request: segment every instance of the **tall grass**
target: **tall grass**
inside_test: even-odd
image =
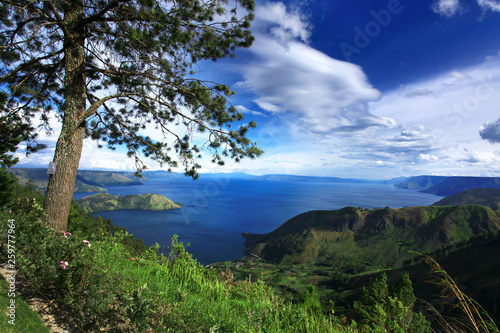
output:
[[[435,315],[443,331],[449,333],[461,332],[494,333],[500,332],[499,328],[490,316],[478,303],[461,291],[455,282],[443,268],[430,256],[422,256],[422,258],[431,268],[430,274],[431,278],[429,282],[433,283],[438,286],[443,290],[443,298],[450,300],[457,300],[454,304],[448,302],[453,317],[446,318],[430,304],[426,303]]]

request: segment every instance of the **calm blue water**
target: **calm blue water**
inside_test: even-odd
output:
[[[371,208],[388,206],[392,208],[427,205],[431,204],[442,198],[434,195],[421,193],[413,190],[396,189],[393,185],[380,183],[346,183],[322,182],[274,181],[219,177],[203,177],[195,182],[189,178],[165,178],[155,179],[136,186],[116,186],[106,187],[109,193],[117,195],[155,193],[163,195],[174,201],[185,204],[180,210],[160,211],[123,210],[94,213],[94,216],[100,215],[105,218],[111,218],[114,224],[126,227],[128,231],[138,237],[142,237],[146,245],[161,244],[166,252],[172,235],[177,234],[181,242],[192,244],[187,249],[198,261],[204,264],[235,259],[243,257],[244,240],[241,236],[242,232],[259,233],[270,232],[292,217],[310,210],[331,210],[349,206]],[[88,193],[75,193],[75,199],[89,195]]]

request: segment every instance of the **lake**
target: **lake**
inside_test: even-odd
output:
[[[292,217],[311,210],[332,210],[350,206],[367,208],[384,207],[398,208],[406,206],[420,206],[432,204],[443,197],[411,190],[399,189],[390,184],[379,182],[363,182],[341,183],[333,181],[285,181],[232,178],[228,176],[202,176],[196,182],[189,178],[159,178],[144,182],[144,185],[128,186],[111,186],[105,187],[110,194],[121,195],[151,193],[161,194],[174,201],[185,204],[181,209],[166,211],[120,210],[94,213],[94,216],[100,215],[105,218],[111,218],[114,224],[126,227],[129,233],[133,233],[137,237],[142,237],[146,245],[160,244],[167,253],[172,235],[177,234],[184,244],[190,243],[188,250],[199,262],[206,264],[237,259],[243,257],[244,239],[240,234],[244,232],[257,233],[270,232]],[[75,193],[75,198],[82,198],[90,193]]]

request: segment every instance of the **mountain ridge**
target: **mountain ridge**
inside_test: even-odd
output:
[[[350,207],[332,211],[312,211],[301,214],[289,220],[273,231],[267,234],[258,234],[242,233],[245,240],[245,254],[249,255],[253,253],[267,261],[277,263],[297,263],[311,261],[317,261],[331,265],[342,266],[344,262],[356,262],[360,270],[376,269],[401,266],[403,262],[416,256],[407,251],[427,253],[486,234],[491,231],[500,231],[500,212],[480,205],[407,207],[398,209],[385,208],[372,210]]]

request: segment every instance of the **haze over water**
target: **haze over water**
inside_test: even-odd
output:
[[[188,178],[160,178],[145,182],[140,186],[111,186],[106,188],[110,194],[121,195],[151,193],[161,194],[174,201],[185,204],[181,209],[164,211],[121,210],[95,213],[92,215],[112,219],[114,224],[126,227],[129,233],[133,233],[137,237],[142,237],[146,245],[161,244],[163,251],[167,253],[172,235],[177,234],[182,242],[191,244],[187,249],[198,261],[204,264],[237,259],[243,257],[244,241],[241,232],[266,233],[275,229],[292,217],[311,210],[332,210],[350,206],[369,208],[382,207],[400,208],[406,206],[424,206],[438,201],[441,197],[412,190],[399,189],[390,184],[377,182],[363,183],[342,183],[327,181],[283,181],[263,180],[202,175],[196,182]],[[88,193],[75,193],[75,199],[89,195]]]

